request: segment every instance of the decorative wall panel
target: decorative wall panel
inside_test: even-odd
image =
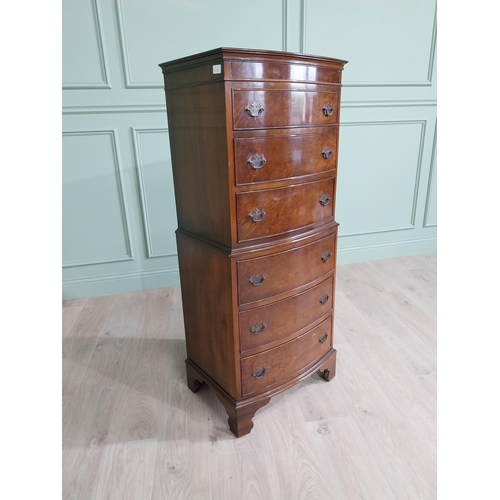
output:
[[[110,88],[107,69],[104,42],[101,26],[99,5],[97,0],[81,0],[77,1],[63,1],[62,15],[63,19],[62,24],[62,63],[63,89],[106,89]]]
[[[176,256],[176,246],[172,236],[177,227],[175,222],[176,218],[171,162],[168,144],[168,129],[132,129],[139,185],[146,244],[148,257]]]
[[[249,48],[270,48],[281,51],[283,45],[284,29],[282,3],[263,0],[244,1],[214,0],[207,2],[203,0],[171,0],[167,2],[127,0],[115,0],[119,26],[125,78],[127,88],[162,88],[161,74],[158,75],[158,63],[221,46],[231,46]],[[165,43],[166,36],[174,43]],[[227,22],[229,18],[238,22]]]
[[[436,131],[434,136],[430,173],[426,198],[426,207],[424,217],[424,227],[432,227],[437,226],[437,184],[436,155],[437,151],[436,136]]]
[[[98,131],[66,132],[63,135],[63,187],[62,191],[63,213],[63,267],[70,267],[88,265],[99,263],[110,263],[133,259],[129,235],[126,204],[124,197],[121,172],[115,138],[115,132],[111,130]]]
[[[373,1],[369,0],[304,0],[303,35],[303,52],[308,53],[315,53],[319,51],[324,54],[342,53],[351,65],[345,69],[345,86],[430,86],[433,65],[435,38],[435,0],[406,1],[396,0]],[[335,29],[328,29],[328,23],[335,25]],[[327,29],[328,36],[324,36]]]
[[[425,122],[414,121],[388,122],[363,122],[343,123],[341,148],[339,155],[339,163],[342,169],[339,174],[338,217],[342,222],[339,234],[343,236],[410,229],[414,226],[416,200],[418,193]]]

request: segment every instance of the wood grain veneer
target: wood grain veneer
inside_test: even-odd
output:
[[[274,302],[266,306],[248,309],[240,312],[239,317],[240,342],[242,355],[248,355],[250,350],[268,348],[285,341],[301,332],[307,331],[318,319],[331,312],[333,300],[333,279],[332,277],[315,286],[284,300]]]
[[[237,266],[238,280],[238,290],[239,304],[241,305],[278,295],[287,291],[296,289],[332,272],[334,268],[333,256],[335,251],[336,232],[329,236],[305,245],[295,247],[289,250],[246,260],[238,260]],[[257,276],[265,277],[260,285],[256,286],[249,281]]]
[[[285,91],[278,89],[271,89],[267,90],[233,90],[233,124],[235,129],[278,128],[284,128],[308,125],[332,125],[338,123],[339,99],[339,92],[305,91]],[[245,112],[246,105],[255,102],[263,105],[264,111],[260,116],[254,117]],[[322,107],[329,103],[333,106],[333,113],[328,116],[322,111]]]
[[[336,158],[333,153],[337,147],[337,131],[333,133],[323,133],[296,135],[274,136],[243,138],[239,137],[234,139],[235,149],[235,159],[236,185],[254,184],[276,180],[295,179],[317,173],[328,173],[332,175],[336,167]],[[251,162],[255,162],[255,168]]]

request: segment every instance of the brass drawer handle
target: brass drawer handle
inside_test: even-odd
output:
[[[328,294],[323,295],[320,299],[319,302],[323,305],[327,303],[330,297]]]
[[[250,330],[252,334],[258,335],[262,333],[265,329],[267,326],[263,321],[262,323],[258,323],[250,327]]]
[[[333,153],[332,149],[327,146],[327,147],[324,148],[321,153],[322,155],[325,159],[329,159],[332,155]]]
[[[320,343],[324,343],[327,339],[328,337],[328,333],[325,332],[319,340]]]
[[[322,107],[323,113],[324,111],[325,116],[332,116],[333,113],[335,109],[332,104],[328,102]]]
[[[263,377],[266,374],[267,370],[264,366],[263,368],[260,368],[254,371],[253,371],[251,375],[257,379],[259,379]]]
[[[263,113],[265,108],[259,103],[254,102],[250,104],[248,104],[245,108],[245,112],[249,115],[254,118],[259,117]]]
[[[255,155],[250,156],[247,161],[247,165],[251,167],[255,170],[258,170],[262,168],[262,167],[266,162],[266,158],[262,155],[255,154]]]
[[[331,256],[331,252],[327,251],[325,252],[324,252],[321,258],[322,261],[326,263],[330,258]]]
[[[257,222],[261,221],[266,214],[265,210],[263,209],[254,209],[256,210],[250,212],[248,215],[249,218],[253,220],[251,221]]]
[[[322,195],[319,201],[319,203],[323,206],[324,206],[328,205],[331,200],[330,196],[327,194],[323,194],[325,195]]]
[[[257,274],[249,279],[249,281],[252,285],[257,287],[258,286],[263,283],[266,279],[266,277],[262,274]]]

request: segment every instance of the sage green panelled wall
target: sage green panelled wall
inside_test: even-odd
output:
[[[177,285],[179,281],[175,239],[176,218],[162,76],[157,63],[222,46],[284,50],[347,59],[342,98],[337,219],[340,223],[338,262],[343,263],[436,251],[436,1],[430,0],[63,0],[63,295],[66,299]]]

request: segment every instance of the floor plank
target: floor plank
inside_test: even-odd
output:
[[[312,437],[315,451],[324,458],[322,462],[327,470],[330,470],[338,476],[346,496],[341,498],[347,500],[365,498],[379,498],[389,500],[397,500],[393,493],[376,460],[371,453],[367,444],[353,418],[349,416],[318,422],[309,422],[307,426]]]
[[[81,306],[63,306],[62,311],[62,334],[63,338],[68,336],[70,334],[71,330],[82,310],[84,306],[80,305]]]
[[[106,446],[116,400],[119,394],[117,381],[120,376],[130,345],[130,339],[101,339],[97,344],[85,375],[76,392],[72,397],[63,428],[63,498],[68,499],[90,499],[96,486],[95,482]]]
[[[120,442],[108,444],[104,450],[99,469],[99,473],[96,478],[96,486],[91,498],[95,500],[150,500],[152,495],[153,477],[156,458],[157,439],[146,439],[141,441]]]
[[[265,461],[262,457],[262,454],[255,450],[245,451],[211,455],[210,460],[210,468],[212,500],[233,500],[239,498],[243,498],[246,500],[260,500],[267,498],[270,490],[269,473]]]
[[[343,335],[350,340],[350,328],[352,328],[352,319],[361,318],[370,326],[365,330],[372,335],[378,335],[397,352],[401,359],[416,376],[436,372],[436,347],[434,337],[432,343],[423,338],[386,305],[386,302],[392,300],[387,294],[376,294],[344,295],[338,292],[337,296],[336,321],[348,331]]]
[[[153,500],[167,499],[206,500],[211,500],[210,481],[208,424],[211,413],[209,408],[204,401],[186,387],[185,380],[166,381],[164,388],[154,477],[153,482]]]
[[[418,436],[422,437],[421,444],[432,459],[436,461],[436,439],[435,432],[436,426],[435,401],[427,391],[421,391],[420,383],[396,350],[371,328],[370,323],[357,313],[357,308],[349,305],[349,301],[343,301],[342,313],[349,312],[349,341],[359,358],[368,369],[373,377],[402,417],[412,424],[412,428]]]
[[[344,399],[370,450],[391,487],[395,497],[399,500],[431,499],[436,497],[436,479],[432,471],[436,469],[434,462],[422,445],[420,436],[416,435],[412,427],[413,422],[408,422],[397,410],[394,402],[388,397],[350,345],[346,344],[343,348],[343,355],[339,362],[337,381],[341,386]]]
[[[320,500],[326,498],[345,498],[346,493],[335,471],[330,474],[326,472],[322,457],[318,455],[299,406],[293,402],[294,396],[301,387],[297,386],[286,393],[277,397],[262,412],[258,423],[259,427],[254,430],[260,434],[263,445],[262,455],[266,462],[271,480],[270,498],[277,499],[285,498],[292,500]],[[329,385],[324,381],[325,386]]]

